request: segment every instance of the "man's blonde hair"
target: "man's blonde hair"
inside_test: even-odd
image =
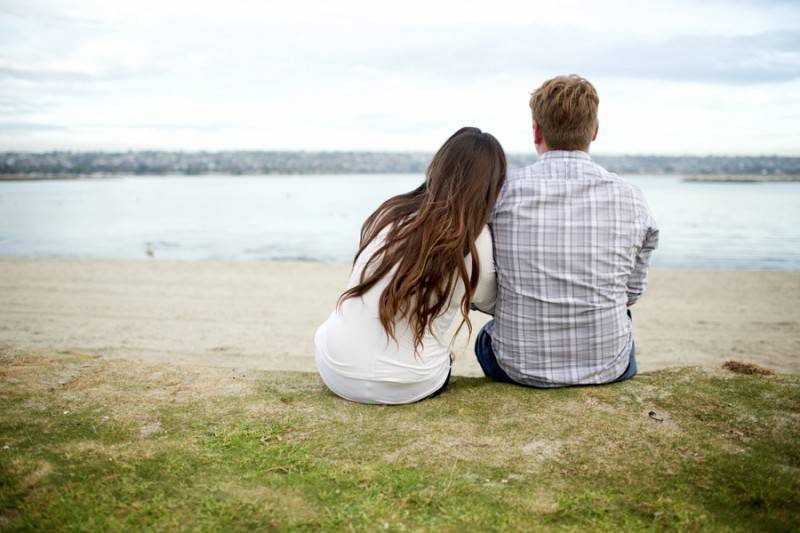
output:
[[[557,76],[545,82],[532,93],[529,105],[534,119],[538,124],[548,148],[555,150],[586,150],[591,142],[595,132],[599,99],[597,92],[590,82],[577,75]]]

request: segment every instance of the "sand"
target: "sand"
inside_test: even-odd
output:
[[[271,370],[313,371],[313,334],[316,326],[326,319],[349,274],[348,264],[277,262],[184,262],[153,260],[95,260],[0,257],[0,351],[76,351],[114,358]],[[800,373],[800,273],[774,273],[653,270],[649,290],[633,310],[638,362],[642,371],[674,366],[699,365],[718,366],[729,359],[752,362],[780,372]],[[457,341],[456,375],[481,375],[469,341],[464,334]],[[475,332],[487,319],[477,312],[473,317]]]

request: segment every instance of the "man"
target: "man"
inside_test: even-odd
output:
[[[598,132],[597,114],[599,98],[591,83],[573,74],[548,80],[531,95],[530,106],[532,111],[534,144],[540,157],[534,165],[510,171],[493,213],[492,221],[498,284],[495,318],[479,332],[476,342],[476,354],[485,374],[491,379],[536,387],[554,387],[608,383],[628,379],[636,373],[635,350],[629,308],[640,298],[646,286],[649,259],[659,240],[656,224],[640,190],[593,162],[588,151]]]

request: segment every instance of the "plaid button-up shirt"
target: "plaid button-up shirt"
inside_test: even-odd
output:
[[[641,190],[594,163],[586,152],[578,151],[551,151],[544,153],[535,164],[511,171],[494,210],[492,221],[498,288],[494,322],[487,328],[499,364],[513,380],[524,384],[546,387],[580,384],[597,384],[613,381],[626,370],[633,343],[631,324],[625,309],[640,297],[646,287],[649,256],[657,246],[658,230]]]

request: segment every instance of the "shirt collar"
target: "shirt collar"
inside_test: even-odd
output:
[[[586,152],[578,150],[573,151],[559,150],[551,150],[539,156],[539,160],[564,159],[591,160],[591,156]]]

